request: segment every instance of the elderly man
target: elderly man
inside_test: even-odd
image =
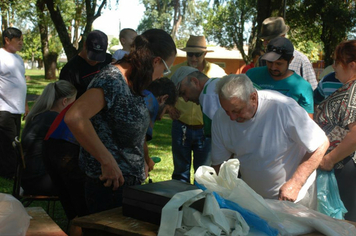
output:
[[[170,109],[169,112],[173,120],[172,125],[172,148],[174,167],[172,178],[186,182],[190,182],[190,173],[192,158],[191,152],[193,151],[194,158],[193,165],[195,171],[201,165],[211,164],[210,163],[211,139],[204,134],[203,123],[203,118],[200,106],[191,102],[186,102],[180,98],[177,102],[175,108]],[[191,35],[184,48],[182,50],[187,52],[187,61],[186,61],[171,68],[172,74],[183,66],[189,66],[195,68],[210,78],[219,78],[226,75],[225,71],[216,64],[208,62],[205,58],[206,54],[213,51],[207,49],[205,37],[203,36],[195,36]]]
[[[106,52],[108,44],[108,39],[106,34],[98,30],[94,30],[88,34],[82,50],[75,56],[70,60],[67,63],[62,69],[59,76],[59,80],[66,80],[72,83],[76,87],[77,91],[77,99],[86,91],[89,84],[96,74],[105,66],[111,62],[112,56]]]
[[[211,137],[211,122],[214,115],[220,106],[218,95],[215,92],[215,88],[216,82],[220,79],[214,78],[209,79],[205,74],[196,69],[192,67],[186,66],[182,66],[175,72],[171,78],[178,90],[179,96],[183,98],[185,102],[189,101],[201,106],[202,111],[203,115],[204,131],[204,135],[207,137]]]
[[[262,90],[256,91],[250,79],[244,74],[226,76],[217,83],[216,88],[222,108],[217,111],[212,121],[212,165],[217,172],[221,164],[230,158],[238,158],[241,164],[240,169],[242,179],[253,189],[264,198],[294,201],[301,199],[300,203],[315,209],[316,203],[315,183],[315,172],[329,145],[329,142],[325,134],[319,127],[294,100],[275,91],[269,90]]]
[[[277,37],[285,37],[289,30],[289,26],[285,24],[283,17],[269,17],[264,20],[262,24],[261,31],[259,35],[263,42],[265,48],[271,40]],[[290,65],[289,69],[293,70],[299,75],[309,82],[314,90],[317,86],[317,82],[315,73],[312,65],[307,57],[302,53],[294,49],[293,57],[294,55],[294,59]],[[266,65],[264,61],[260,59],[258,62],[259,66],[263,66]]]
[[[267,47],[267,52],[261,58],[267,62],[267,66],[254,68],[247,71],[246,74],[252,81],[257,84],[263,89],[269,89],[278,91],[296,100],[298,104],[306,110],[311,118],[313,118],[314,109],[313,92],[311,85],[300,76],[289,68],[294,59],[293,55],[294,49],[293,44],[287,38],[281,37],[277,37],[270,41]]]

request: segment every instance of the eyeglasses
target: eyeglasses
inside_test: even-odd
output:
[[[205,52],[196,52],[198,53],[191,52],[187,52],[187,56],[189,57],[193,57],[193,56],[197,57],[197,58],[202,56],[204,53]]]
[[[161,59],[163,63],[166,68],[163,72],[163,75],[166,76],[171,73],[171,71],[164,60],[164,59],[161,58]]]
[[[276,47],[272,45],[268,45],[267,47],[267,51],[270,52],[274,52],[280,54],[284,54],[286,53],[286,49],[283,47]]]

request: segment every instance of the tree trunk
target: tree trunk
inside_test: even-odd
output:
[[[54,80],[56,80],[56,76],[57,62],[58,54],[54,52],[51,52],[46,55],[45,55],[44,59],[45,73],[45,79]]]
[[[50,79],[50,77],[45,77],[48,73],[48,69],[46,60],[49,54],[49,48],[48,31],[48,27],[45,21],[45,4],[44,0],[37,0],[36,3],[36,10],[38,21],[38,26],[40,34],[42,56],[44,61],[45,79]]]
[[[173,20],[174,20],[172,29],[171,33],[171,37],[173,38],[174,41],[176,38],[176,34],[181,23],[182,19],[180,8],[180,2],[179,0],[175,0],[174,3],[174,15]]]
[[[48,9],[50,13],[51,18],[54,24],[63,47],[68,60],[69,60],[78,53],[77,49],[72,45],[66,26],[62,17],[59,9],[57,5],[55,5],[54,0],[44,0]]]

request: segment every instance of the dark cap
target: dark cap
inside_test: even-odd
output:
[[[284,37],[278,37],[276,38],[271,40],[267,46],[267,51],[262,57],[263,60],[271,61],[275,61],[279,59],[279,58],[283,56],[287,56],[289,57],[293,56],[294,49],[293,45],[290,40]]]
[[[94,30],[88,34],[86,41],[87,56],[88,58],[89,59],[93,61],[104,62],[106,58],[106,52],[108,44],[108,38],[106,34],[98,30]]]

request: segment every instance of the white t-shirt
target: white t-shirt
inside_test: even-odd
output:
[[[123,58],[124,56],[125,55],[130,53],[127,51],[125,51],[121,49],[120,49],[116,51],[115,51],[112,57],[113,58],[116,60],[119,60]]]
[[[7,52],[5,49],[1,48],[0,51],[0,111],[7,111],[13,114],[21,114],[25,112],[25,105],[27,88],[25,76],[25,70],[24,63],[22,59],[19,55],[12,53]]]
[[[211,136],[211,125],[213,117],[218,109],[221,107],[219,100],[218,94],[215,93],[215,90],[216,84],[219,80],[219,78],[211,78],[206,82],[204,87],[199,97],[199,103],[200,103],[203,115],[204,130],[204,134],[207,136]]]
[[[201,106],[202,106],[202,111],[211,121],[216,112],[221,106],[219,101],[219,97],[217,93],[215,93],[215,90],[216,84],[219,80],[219,78],[210,78],[206,83],[199,97],[199,101]]]
[[[308,116],[307,112],[292,99],[283,95],[278,92],[269,90],[258,91],[258,107],[255,115],[252,119],[242,123],[231,121],[229,117],[222,108],[217,111],[213,119],[212,126],[212,165],[217,165],[228,159],[233,154],[241,163],[240,169],[243,180],[253,189],[264,198],[277,199],[280,187],[288,180],[292,177],[306,152],[314,152],[326,139],[326,135],[316,123]]]

